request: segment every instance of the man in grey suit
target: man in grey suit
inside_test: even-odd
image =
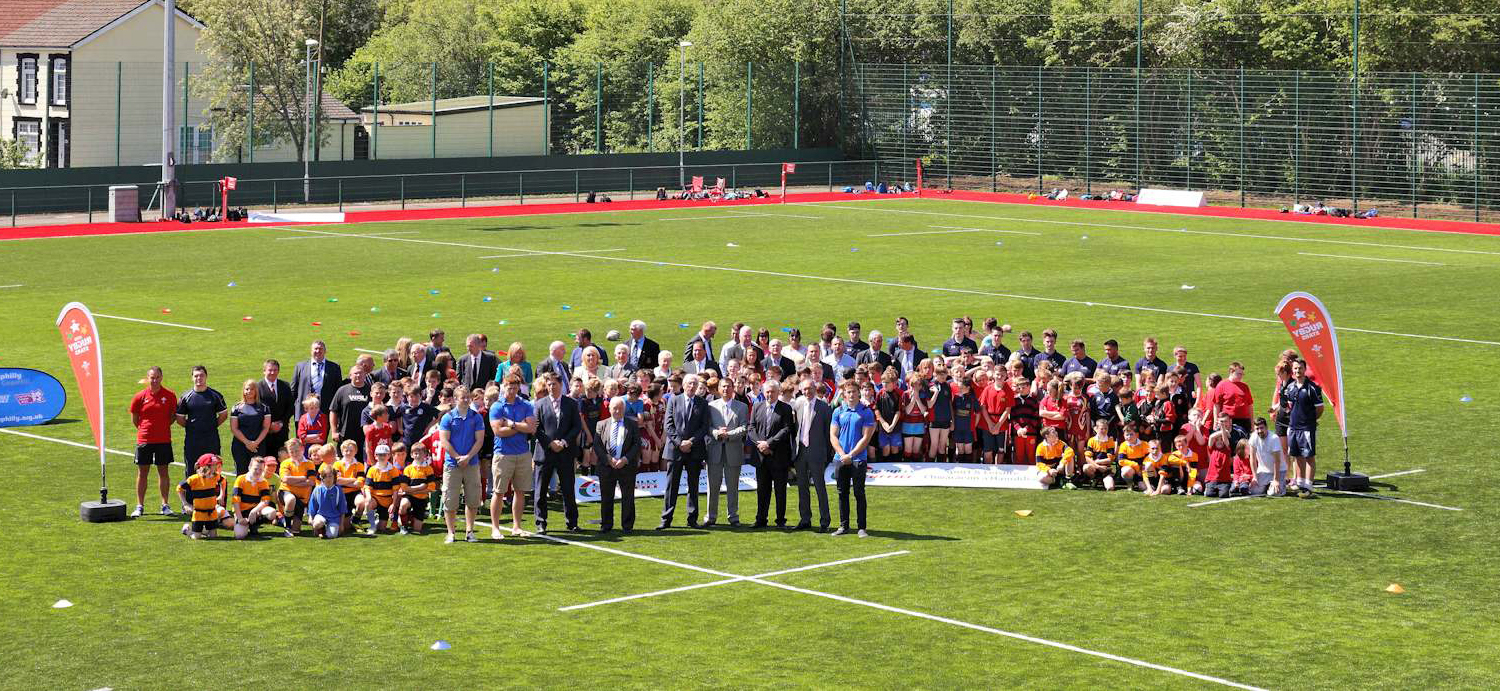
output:
[[[697,529],[699,482],[706,454],[710,430],[709,406],[704,398],[704,384],[697,374],[688,374],[683,381],[683,393],[672,397],[664,422],[664,443],[663,458],[668,461],[668,475],[661,523],[655,529],[663,530],[670,526],[676,506],[680,482],[685,468],[688,476],[687,526]]]
[[[708,443],[708,478],[709,488],[706,527],[714,525],[717,520],[718,499],[722,486],[727,495],[729,526],[739,526],[739,478],[745,454],[744,436],[750,421],[747,403],[736,399],[734,379],[726,377],[719,380],[718,398],[709,403],[711,438]]]
[[[749,436],[755,453],[757,472],[757,506],[756,527],[766,527],[771,499],[774,490],[777,504],[777,526],[785,526],[787,471],[791,460],[794,423],[792,406],[781,400],[781,384],[773,379],[764,383],[765,400],[755,406]]]
[[[716,375],[720,375],[721,371],[719,366],[706,351],[702,341],[695,341],[690,344],[687,358],[682,365],[683,371],[688,374],[706,375],[710,370]]]
[[[292,387],[298,405],[310,395],[317,395],[320,401],[320,412],[327,414],[333,398],[343,382],[343,373],[339,364],[326,359],[326,344],[318,339],[311,344],[311,357],[309,361],[300,362],[295,365]]]
[[[597,424],[594,437],[594,446],[601,496],[600,533],[607,533],[613,531],[615,495],[619,491],[621,506],[621,530],[627,533],[633,530],[635,515],[635,479],[638,467],[641,435],[637,421],[624,416],[625,400],[617,396],[609,405],[610,416]]]
[[[811,528],[811,512],[810,489],[816,488],[820,516],[819,531],[826,531],[831,522],[825,479],[826,467],[831,457],[831,449],[829,433],[832,415],[832,410],[828,403],[817,396],[811,381],[802,380],[799,390],[800,395],[793,406],[796,416],[796,464],[798,488],[798,503],[800,518],[797,529]]]
[[[547,493],[553,474],[557,476],[560,490],[563,497],[567,530],[577,531],[578,519],[574,473],[574,463],[582,430],[582,421],[577,403],[574,399],[563,395],[559,379],[554,373],[542,373],[548,393],[535,404],[535,415],[538,425],[535,434],[536,450],[534,459],[537,465],[537,477],[534,483],[534,512],[536,531],[545,534],[547,522]]]
[[[478,334],[470,334],[466,339],[467,353],[459,358],[457,365],[459,382],[472,390],[483,392],[489,383],[495,381],[499,363],[495,354],[484,349],[484,338]]]
[[[259,401],[268,408],[270,415],[270,429],[260,448],[262,455],[275,457],[290,436],[292,424],[300,405],[291,386],[279,377],[280,365],[276,359],[267,359],[264,363],[263,378],[258,384]]]
[[[379,382],[389,386],[395,382],[408,376],[408,372],[399,366],[399,355],[395,349],[387,349],[383,354],[383,366],[370,373],[369,377],[372,382]]]

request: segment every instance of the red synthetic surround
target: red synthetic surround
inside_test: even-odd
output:
[[[948,192],[928,189],[922,198],[932,200],[955,199],[959,200],[1118,211],[1182,214],[1260,220],[1270,220],[1471,234],[1500,235],[1500,225],[1470,222],[1386,217],[1370,219],[1284,214],[1275,210],[1211,206],[1191,208],[1080,200],[1053,201],[1019,194],[960,191]],[[514,216],[546,214],[669,209],[700,209],[777,204],[782,200],[775,197],[724,202],[707,202],[699,200],[637,200],[588,205],[574,202],[518,205],[456,207],[350,212],[345,215],[345,223]],[[0,240],[170,232],[191,232],[240,227],[265,227],[269,225],[239,222],[195,223],[152,222],[148,223],[93,223],[22,227],[0,229]],[[803,193],[787,195],[791,202],[871,201],[910,198],[914,195],[854,195],[842,193]]]

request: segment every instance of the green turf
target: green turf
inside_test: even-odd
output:
[[[773,577],[771,581],[999,629],[1263,687],[1492,687],[1497,677],[1495,488],[1484,479],[1496,433],[1496,345],[1429,337],[1497,341],[1500,237],[946,201],[906,200],[853,204],[788,205],[763,211],[792,215],[697,221],[662,220],[733,214],[701,209],[323,226],[321,233],[407,233],[383,239],[279,239],[312,234],[266,229],[0,242],[0,296],[7,327],[0,364],[48,370],[74,388],[53,321],[62,303],[77,299],[100,313],[209,327],[212,333],[100,318],[111,449],[133,448],[126,405],[148,365],[164,366],[168,388],[187,389],[190,365],[201,363],[230,400],[267,355],[281,359],[286,377],[316,337],[340,363],[442,325],[456,342],[468,331],[488,332],[493,348],[523,340],[534,359],[579,326],[600,335],[638,318],[674,353],[703,319],[815,331],[826,320],[883,328],[905,314],[925,349],[939,345],[950,317],[966,314],[1086,339],[1094,356],[1111,336],[1133,360],[1145,334],[1186,347],[1207,373],[1241,359],[1261,408],[1268,399],[1273,359],[1291,341],[1274,320],[1270,311],[1285,292],[1304,289],[1324,299],[1340,328],[1355,468],[1372,473],[1426,470],[1380,482],[1381,495],[1462,508],[1459,512],[1337,495],[1186,508],[1191,499],[1115,493],[872,488],[870,539],[722,530],[567,538],[742,576],[905,549],[909,554]],[[439,536],[189,543],[161,516],[114,525],[80,524],[76,504],[94,493],[98,473],[89,451],[0,433],[6,480],[0,493],[0,616],[14,631],[0,646],[15,671],[0,677],[1,688],[154,688],[223,685],[555,688],[599,684],[634,687],[1204,687],[1204,681],[915,617],[746,582],[564,613],[562,606],[716,580],[721,577],[541,540],[445,546]],[[71,401],[60,423],[24,431],[78,442],[89,437],[81,406]],[[110,457],[113,495],[131,493],[129,459]],[[484,255],[613,248],[622,252],[479,260]],[[1327,470],[1338,451],[1331,415],[1319,440]],[[871,237],[964,227],[1040,234],[977,232]],[[1420,261],[1434,265],[1305,256],[1299,252]],[[643,499],[637,527],[650,527],[660,502]],[[454,643],[447,653],[426,650],[439,637]]]

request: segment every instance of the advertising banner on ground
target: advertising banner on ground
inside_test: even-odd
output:
[[[1331,317],[1319,299],[1305,292],[1294,292],[1284,296],[1274,311],[1287,329],[1300,353],[1308,365],[1308,374],[1321,388],[1325,398],[1334,411],[1342,432],[1347,439],[1347,431],[1342,395],[1342,367],[1337,337]]]
[[[50,374],[33,369],[15,368],[0,368],[0,427],[40,425],[50,421],[60,414],[66,402],[65,389],[57,379]]]
[[[80,303],[72,301],[60,311],[56,322],[63,340],[99,452],[102,466],[105,457],[103,421],[102,355],[95,321],[89,309]]]
[[[1041,489],[1035,466],[946,463],[899,463],[870,463],[866,481],[866,486],[947,487],[1003,489]],[[667,473],[659,471],[638,473],[636,480],[636,497],[661,497],[666,493]],[[596,478],[580,476],[575,479],[576,499],[581,502],[600,501],[600,488]],[[755,490],[757,486],[754,466],[742,465],[738,486],[740,491]],[[836,467],[830,464],[824,479],[826,484],[836,484]],[[708,487],[706,468],[700,479],[699,492],[706,495]],[[686,472],[679,482],[679,494],[685,493],[687,488]]]

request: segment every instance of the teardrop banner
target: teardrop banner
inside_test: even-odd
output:
[[[105,458],[105,443],[103,421],[104,394],[103,389],[102,355],[97,327],[93,315],[87,307],[77,301],[64,306],[57,318],[57,325],[68,355],[99,454],[101,477],[100,498],[98,502],[84,502],[81,507],[81,517],[91,522],[122,520],[125,513],[124,502],[108,500]]]

